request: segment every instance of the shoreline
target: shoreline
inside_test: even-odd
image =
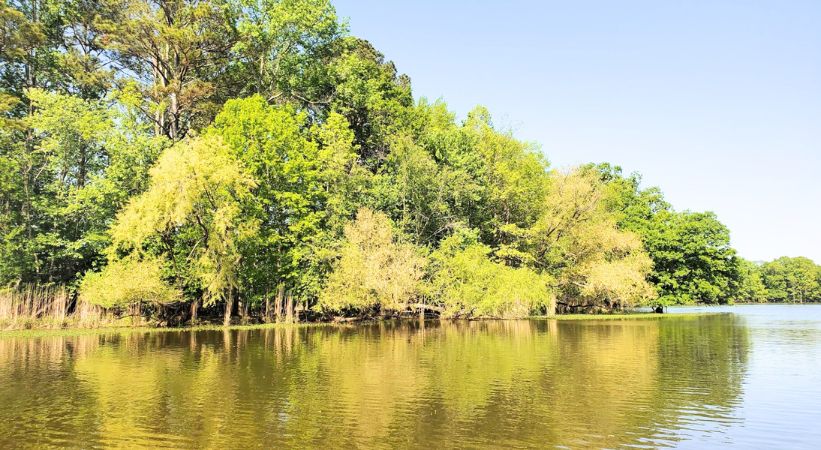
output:
[[[534,316],[529,319],[538,319],[564,321],[576,321],[609,320],[613,321],[630,320],[659,320],[669,318],[688,318],[713,315],[726,314],[730,314],[727,312],[711,311],[709,312],[662,313],[662,314],[651,312],[621,313],[615,314],[573,314],[559,315],[551,317],[547,316]]]
[[[332,327],[344,327],[401,321],[417,321],[410,319],[362,320],[342,323],[336,322],[269,323],[225,326],[212,324],[177,327],[157,327],[145,326],[125,327],[119,326],[91,328],[36,328],[0,330],[0,339],[7,338],[16,338],[68,337],[101,334],[116,334],[182,332],[209,331],[246,331],[285,328]],[[425,321],[469,321],[473,322],[488,321],[527,320],[542,321],[605,321],[660,320],[673,317],[678,318],[690,318],[727,313],[719,312],[663,313],[665,314],[636,312],[634,313],[599,314],[572,314],[549,316],[534,316],[517,319],[429,319]]]

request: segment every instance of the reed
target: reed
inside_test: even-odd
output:
[[[106,325],[114,322],[115,318],[113,313],[95,305],[75,299],[71,292],[65,286],[41,285],[28,285],[17,288],[8,288],[0,290],[0,330],[31,329],[31,328],[56,329],[69,327],[92,328]]]

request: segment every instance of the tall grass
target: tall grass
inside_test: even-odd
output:
[[[29,285],[18,288],[8,288],[0,290],[0,330],[25,329],[36,328],[55,329],[68,327],[91,328],[102,326],[113,323],[115,318],[112,312],[80,300],[75,300],[73,295],[63,286],[43,286]]]

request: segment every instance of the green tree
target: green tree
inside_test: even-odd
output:
[[[251,294],[259,296],[272,291],[282,282],[301,300],[314,299],[330,262],[329,247],[341,237],[343,224],[354,214],[367,190],[368,173],[357,164],[352,133],[343,117],[333,113],[320,125],[310,126],[306,114],[297,112],[290,106],[278,107],[269,105],[260,95],[245,99],[229,101],[216,119],[211,133],[220,136],[228,146],[232,154],[257,181],[246,215],[260,222],[260,232],[256,242],[248,249],[244,273],[246,288]]]
[[[88,263],[75,264],[78,258],[88,254],[81,251],[66,250],[66,243],[59,236],[55,239],[54,229],[62,226],[52,212],[61,210],[64,199],[54,198],[53,160],[45,155],[47,151],[39,142],[41,134],[33,128],[42,115],[37,112],[38,93],[43,88],[56,95],[70,93],[89,100],[99,99],[107,89],[108,71],[103,69],[95,34],[84,28],[97,8],[91,2],[43,0],[13,0],[0,2],[0,140],[0,165],[4,170],[4,180],[0,185],[0,217],[0,236],[2,240],[0,251],[0,283],[45,281],[68,282],[75,274],[75,269]],[[55,253],[64,252],[50,261],[44,260],[44,253],[51,253],[56,240]],[[67,255],[73,261],[67,265],[62,263]]]
[[[434,246],[459,223],[480,230],[480,240],[494,249],[506,243],[502,226],[523,227],[531,226],[539,215],[539,209],[547,187],[547,163],[535,146],[518,141],[509,133],[495,129],[486,108],[476,108],[462,124],[457,124],[454,117],[441,102],[430,105],[422,102],[413,110],[414,122],[410,130],[394,138],[385,165],[380,172],[380,190],[378,194],[382,207],[420,244]]]
[[[426,150],[415,144],[410,137],[396,138],[391,152],[386,159],[386,163],[376,180],[377,202],[381,208],[395,218],[397,223],[417,245],[432,245],[449,233],[455,223],[463,219],[455,206],[456,197],[460,189],[451,169],[444,165],[438,164]]]
[[[219,90],[229,87],[219,82],[229,59],[229,51],[236,41],[236,11],[222,0],[204,1],[182,0],[111,0],[116,14],[99,18],[94,25],[102,34],[101,39],[114,62],[120,67],[117,76],[119,83],[137,82],[143,97],[144,119],[153,122],[156,135],[165,135],[174,142],[185,137],[189,129],[206,126],[218,110]]]
[[[329,102],[330,109],[345,116],[354,132],[356,145],[359,151],[360,161],[373,170],[379,167],[382,159],[390,153],[391,137],[408,129],[413,101],[409,78],[398,73],[393,63],[385,61],[384,56],[380,53],[367,41],[352,37],[346,37],[338,42],[336,53],[329,65],[329,76],[333,94]]]
[[[595,170],[606,185],[605,202],[607,209],[613,213],[619,227],[637,233],[653,262],[653,269],[648,279],[656,288],[660,303],[665,304],[704,302],[709,303],[726,303],[737,297],[739,282],[738,264],[734,249],[730,245],[729,231],[713,213],[677,212],[665,201],[660,191],[656,188],[640,189],[641,178],[636,174],[624,178],[620,167],[607,164],[587,165],[586,170]]]
[[[32,105],[25,100],[25,90],[36,88],[47,88],[61,93],[76,95],[85,99],[101,99],[110,87],[111,71],[105,67],[106,61],[99,34],[93,25],[94,21],[112,12],[107,1],[92,0],[4,0],[0,5],[0,33],[2,40],[0,47],[0,87],[3,95],[15,97],[19,101],[13,112],[18,117],[33,113]]]
[[[325,112],[333,91],[329,78],[328,62],[338,53],[336,45],[346,31],[345,26],[338,21],[335,10],[328,0],[231,0],[232,8],[241,12],[237,22],[237,40],[232,49],[233,56],[229,66],[234,88],[231,94],[240,97],[256,94],[262,95],[267,101],[278,104],[292,103],[317,112]]]
[[[730,245],[729,230],[720,222],[713,213],[686,212],[662,213],[659,218],[660,227],[655,234],[646,237],[646,245],[650,254],[654,256],[654,271],[650,279],[656,286],[660,299],[664,303],[726,303],[732,300],[734,288],[738,275],[736,252]]]
[[[20,206],[27,198],[26,214],[10,212],[3,224],[5,241],[4,260],[11,261],[0,274],[1,281],[72,283],[81,274],[103,260],[103,251],[109,242],[105,231],[116,213],[130,196],[143,191],[147,183],[147,171],[164,145],[164,140],[150,137],[148,130],[135,120],[127,91],[116,92],[104,101],[82,99],[78,97],[39,89],[30,89],[27,94],[35,111],[23,121],[36,143],[31,152],[20,152],[3,158],[10,170],[8,182],[1,187],[7,198],[7,207]],[[29,183],[21,182],[20,171],[34,174]]]
[[[493,247],[506,243],[504,230],[511,227],[525,228],[535,223],[542,213],[543,200],[547,194],[548,184],[547,163],[534,145],[517,141],[511,134],[497,131],[494,127],[489,112],[480,106],[472,111],[465,122],[463,128],[470,146],[462,150],[474,153],[481,159],[477,162],[469,155],[453,155],[454,159],[468,166],[462,168],[472,175],[477,185],[482,187],[476,213],[469,221],[480,230],[482,241]]]
[[[762,268],[763,282],[767,289],[767,298],[773,301],[779,301],[802,302],[815,299],[819,288],[818,281],[818,268],[812,260],[804,257],[782,257],[764,264]]]
[[[33,89],[27,92],[35,108],[35,113],[29,117],[29,124],[39,139],[32,164],[39,167],[38,176],[40,187],[34,209],[39,221],[37,234],[31,249],[42,263],[35,269],[52,280],[64,282],[75,277],[89,267],[89,263],[99,256],[106,243],[104,232],[108,215],[104,205],[98,204],[91,198],[89,186],[104,174],[108,156],[103,146],[105,135],[112,131],[113,125],[102,104],[74,97]]]
[[[768,292],[762,278],[762,267],[752,262],[739,258],[738,261],[738,274],[739,276],[737,289],[735,291],[734,300],[743,302],[766,302],[768,299]]]

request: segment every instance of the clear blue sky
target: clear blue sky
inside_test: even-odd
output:
[[[512,129],[518,138],[539,143],[554,167],[567,167],[587,162],[609,161],[643,174],[645,186],[658,185],[677,209],[713,210],[730,229],[733,243],[743,257],[762,261],[783,255],[810,257],[821,263],[821,1],[774,0],[770,1],[489,1],[418,1],[336,0],[337,14],[348,19],[352,33],[369,40],[412,79],[416,97],[443,98],[461,118],[476,104],[488,106],[498,124]]]

